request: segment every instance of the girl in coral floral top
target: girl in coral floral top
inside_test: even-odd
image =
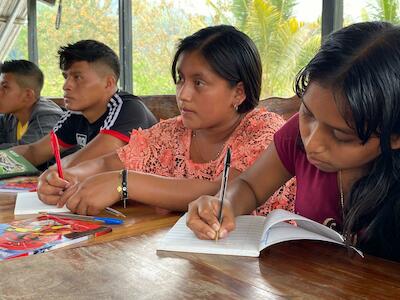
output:
[[[274,133],[283,125],[283,121],[279,116],[264,109],[254,109],[242,117],[238,125],[222,146],[215,158],[205,162],[193,160],[190,152],[190,148],[196,148],[196,131],[185,127],[181,116],[163,121],[146,130],[136,130],[132,133],[130,143],[117,151],[120,158],[126,169],[176,178],[192,178],[210,180],[218,180],[223,170],[223,163],[226,150],[229,146],[232,151],[231,167],[241,172],[248,168],[271,141]]]
[[[137,201],[163,208],[175,210],[187,210],[188,203],[203,194],[216,194],[219,189],[224,157],[228,146],[232,151],[230,181],[251,165],[272,140],[273,134],[285,123],[281,117],[264,109],[254,109],[258,103],[261,87],[261,64],[258,52],[253,42],[243,33],[230,26],[222,25],[203,29],[181,41],[179,45],[172,64],[172,74],[176,87],[177,103],[181,113],[178,117],[163,121],[146,130],[136,130],[132,132],[129,144],[110,155],[65,170],[65,180],[59,178],[55,171],[48,171],[41,176],[38,192],[43,202],[61,205],[65,203],[71,211],[83,214],[95,214],[126,196],[117,186],[122,186],[120,169],[128,169],[127,176],[128,197]],[[263,213],[275,207],[288,207],[292,204],[293,194],[291,190],[282,189],[259,211]]]

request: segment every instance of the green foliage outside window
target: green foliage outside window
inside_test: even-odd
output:
[[[201,3],[208,8],[207,13],[189,9],[192,2],[167,0],[142,0],[132,1],[133,45],[133,76],[134,93],[139,95],[154,94],[173,94],[175,90],[170,73],[170,64],[177,41],[203,27],[222,23],[231,24],[248,34],[255,42],[261,54],[263,65],[263,81],[262,98],[273,95],[278,96],[292,96],[294,75],[305,65],[318,49],[320,44],[320,19],[310,23],[300,22],[292,12],[298,1],[282,0],[205,0]],[[96,39],[107,44],[119,54],[118,25],[118,0],[70,0],[63,2],[63,11],[61,27],[58,31],[54,27],[57,8],[38,3],[38,34],[39,64],[45,74],[46,82],[43,94],[49,96],[61,96],[63,81],[58,65],[57,51],[59,46],[75,42],[81,39]],[[398,0],[369,0],[362,12],[362,20],[388,20],[394,23],[400,23],[399,4]],[[27,58],[26,26],[24,26],[8,58]],[[352,23],[352,20],[345,19],[345,24]],[[180,4],[186,3],[186,9]]]

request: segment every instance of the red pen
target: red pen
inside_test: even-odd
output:
[[[61,179],[64,179],[61,162],[60,155],[59,145],[57,135],[53,132],[55,131],[51,131],[50,134],[51,144],[53,152],[56,162],[57,166],[58,174]]]

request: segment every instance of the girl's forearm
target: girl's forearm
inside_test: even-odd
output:
[[[218,192],[220,183],[215,181],[211,181],[196,179],[182,179],[158,176],[157,175],[141,173],[140,172],[128,171],[128,197],[133,200],[146,204],[175,211],[187,211],[188,204],[192,201],[203,195],[213,195]]]
[[[119,159],[116,153],[114,154],[107,155],[95,159],[86,161],[75,166],[67,169],[71,173],[78,177],[79,181],[82,181],[87,178],[94,175],[98,174],[122,169],[123,165]]]
[[[228,187],[227,196],[226,200],[231,203],[235,216],[246,214],[250,214],[257,206],[257,200],[255,195],[249,184],[244,180],[238,176],[232,183],[230,187]]]

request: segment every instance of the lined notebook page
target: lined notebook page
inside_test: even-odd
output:
[[[17,195],[15,207],[14,211],[14,215],[21,215],[36,214],[40,212],[70,212],[70,210],[64,206],[65,207],[59,208],[54,205],[48,205],[40,201],[36,192],[29,192],[25,193],[18,193]]]
[[[260,249],[263,249],[269,246],[282,242],[292,240],[317,240],[330,242],[342,245],[345,244],[341,241],[332,239],[323,235],[307,230],[298,226],[294,226],[285,222],[281,222],[274,225],[268,230],[267,234],[263,240],[260,245]]]
[[[282,241],[294,239],[299,239],[303,234],[302,232],[305,230],[310,232],[305,239],[320,239],[317,237],[323,236],[329,239],[331,239],[340,243],[344,241],[342,236],[340,234],[324,225],[317,222],[304,217],[285,210],[280,209],[276,209],[271,211],[266,218],[265,228],[266,232],[275,227],[279,224],[289,220],[293,220],[298,225],[294,227],[292,226],[285,226],[286,230],[281,230]],[[303,231],[298,229],[299,227],[304,229]],[[308,236],[314,237],[316,238],[308,238]],[[311,234],[315,232],[315,235]]]
[[[194,234],[186,225],[186,214],[178,220],[178,221],[167,234],[158,246],[158,250],[186,252],[213,254],[245,256],[259,257],[259,244],[263,233],[265,218],[256,216],[240,216],[236,218],[236,229],[230,233],[228,237],[217,241],[211,240],[199,240]]]

